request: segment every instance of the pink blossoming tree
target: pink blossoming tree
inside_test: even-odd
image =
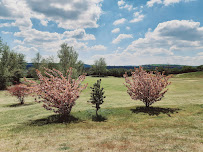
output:
[[[75,101],[79,98],[79,95],[83,89],[84,90],[87,86],[87,84],[83,85],[80,84],[85,80],[85,75],[83,75],[79,76],[77,80],[71,78],[72,74],[72,68],[70,68],[67,72],[66,76],[62,76],[64,75],[59,71],[55,69],[52,70],[45,68],[45,73],[44,71],[45,76],[43,76],[39,70],[36,70],[40,83],[38,84],[37,82],[28,80],[25,79],[25,82],[29,83],[32,91],[29,93],[34,93],[38,96],[38,100],[36,97],[36,102],[44,102],[43,106],[45,109],[54,111],[54,112],[59,114],[65,116],[69,115],[73,106],[75,105]]]
[[[11,86],[7,89],[9,93],[13,96],[17,97],[20,102],[20,104],[24,104],[24,97],[28,96],[29,94],[29,89],[26,85],[22,84],[16,84],[18,85]]]
[[[165,89],[171,82],[168,81],[171,76],[165,76],[163,72],[161,75],[161,73],[156,70],[156,71],[147,72],[141,67],[137,68],[135,68],[135,71],[130,73],[132,73],[132,77],[131,80],[125,72],[124,76],[126,84],[124,84],[127,88],[128,89],[127,92],[131,97],[132,99],[141,101],[148,107],[152,104],[157,101],[160,101],[164,96],[164,95],[168,90],[169,89]]]

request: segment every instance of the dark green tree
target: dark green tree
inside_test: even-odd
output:
[[[203,71],[203,65],[201,65],[197,67],[198,72],[199,71]]]
[[[42,64],[41,63],[43,59],[39,52],[37,53],[36,53],[35,57],[32,59],[33,67],[30,67],[28,70],[28,75],[32,75],[30,76],[36,79],[38,78],[36,73],[36,69],[41,70],[39,69],[43,66],[41,66]]]
[[[94,64],[91,68],[91,71],[93,71],[93,73],[100,76],[103,75],[103,76],[106,75],[107,72],[105,59],[103,58],[99,58],[101,59],[95,60]]]
[[[6,87],[13,84],[17,84],[20,82],[20,78],[24,76],[25,72],[26,63],[24,59],[24,55],[19,53],[14,52],[10,50],[9,46],[2,42],[1,38],[0,41],[0,90],[6,89]]]
[[[90,102],[94,105],[96,106],[92,106],[96,108],[96,115],[98,118],[98,110],[101,108],[100,105],[103,104],[104,100],[105,97],[106,99],[106,96],[104,96],[104,88],[101,88],[101,79],[100,79],[92,86],[94,87],[89,87],[92,89],[91,96],[90,100],[87,102]]]
[[[78,53],[73,49],[74,48],[69,46],[65,43],[61,45],[61,49],[58,52],[58,56],[60,60],[59,65],[60,66],[59,69],[63,72],[61,73],[66,74],[67,70],[71,67],[72,67],[73,74],[72,77],[75,78],[76,78],[83,73],[84,69],[84,65],[82,61],[78,60]]]

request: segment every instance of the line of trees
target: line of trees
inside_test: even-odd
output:
[[[89,68],[85,69],[87,74],[92,76],[96,76],[101,77],[106,76],[123,77],[123,75],[127,72],[128,75],[131,76],[131,71],[135,69],[117,68],[115,68],[107,69],[106,63],[104,58],[100,58],[100,59],[95,61],[93,65]],[[164,71],[165,75],[174,74],[178,74],[192,72],[203,71],[203,65],[197,66],[198,67],[190,66],[180,66],[172,68],[171,66],[170,68],[167,66],[160,66],[160,64],[157,68],[154,66],[149,67],[149,66],[144,67],[142,68],[148,72],[155,70],[159,70],[158,71],[162,73],[163,73]]]
[[[0,40],[0,90],[6,89],[9,86],[13,84],[17,84],[20,82],[20,78],[21,78],[26,75],[25,71],[26,67],[25,57],[23,54],[14,52],[10,50],[9,46],[7,44],[3,43],[1,39]]]

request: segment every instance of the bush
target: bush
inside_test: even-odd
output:
[[[27,86],[23,84],[18,84],[13,86],[12,86],[7,89],[11,95],[17,97],[21,104],[24,104],[24,97],[28,95],[29,94],[29,90]]]
[[[37,94],[38,98],[39,99],[35,98],[37,102],[44,102],[43,106],[45,109],[55,111],[53,112],[58,113],[61,115],[66,116],[70,114],[72,108],[75,104],[75,102],[79,97],[80,92],[87,87],[87,83],[86,85],[81,85],[81,82],[85,80],[85,75],[81,75],[77,80],[73,79],[72,78],[72,68],[69,68],[71,69],[67,71],[67,77],[63,76],[63,74],[59,71],[55,69],[52,70],[45,68],[45,73],[44,71],[45,76],[42,75],[40,71],[36,70],[37,71],[37,75],[39,79],[40,83],[38,85],[36,81],[24,80],[27,82],[31,85],[30,88],[32,88],[32,92]],[[38,100],[41,99],[42,97],[42,100]]]
[[[142,69],[144,68],[140,67],[141,68],[135,68],[135,72],[132,72],[132,82],[126,73],[124,76],[126,84],[124,84],[128,89],[127,91],[131,98],[135,100],[139,100],[141,101],[148,107],[152,104],[157,101],[160,101],[164,96],[168,89],[164,90],[170,83],[168,80],[171,76],[167,76],[167,77],[162,73],[161,75],[161,73],[157,71],[153,72],[154,71],[149,72],[149,73]]]

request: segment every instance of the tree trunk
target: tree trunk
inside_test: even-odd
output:
[[[24,104],[24,98],[20,98],[20,103],[23,104]]]
[[[98,117],[98,109],[96,109],[96,117]]]
[[[149,103],[147,101],[146,103],[146,107],[148,108],[149,107]]]
[[[98,118],[98,111],[100,108],[98,104],[96,104],[96,115]]]

